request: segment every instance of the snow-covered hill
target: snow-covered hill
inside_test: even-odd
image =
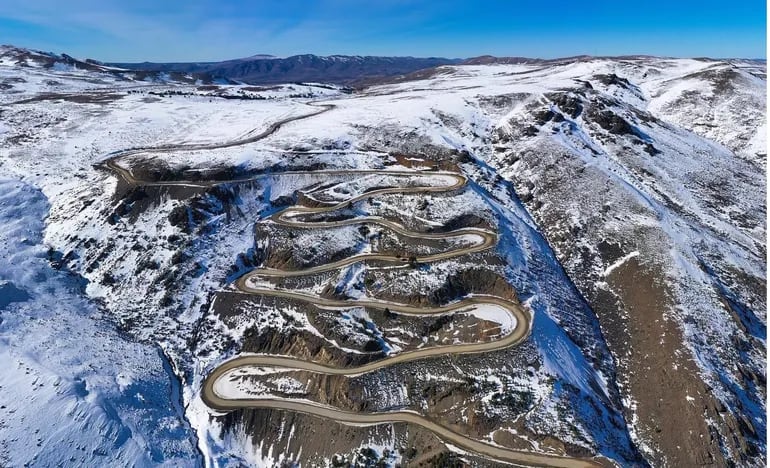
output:
[[[83,284],[76,275],[57,268],[61,259],[60,253],[42,243],[42,236],[49,207],[45,196],[37,189],[21,181],[3,180],[0,184],[0,221],[3,227],[0,236],[0,350],[3,360],[0,399],[3,415],[0,431],[0,462],[3,466],[120,465],[130,464],[180,466],[200,463],[194,434],[184,417],[178,380],[161,349],[149,343],[138,343],[117,329],[115,321],[82,295]]]
[[[531,337],[523,346],[494,353],[413,364],[345,381],[315,381],[311,396],[339,406],[365,403],[367,410],[415,409],[463,432],[505,446],[576,456],[602,456],[619,464],[686,466],[709,463],[760,466],[766,462],[766,263],[766,139],[764,63],[742,61],[583,57],[565,61],[448,66],[351,94],[327,85],[285,85],[268,88],[155,80],[99,69],[25,64],[6,58],[0,64],[0,161],[3,237],[0,276],[0,351],[12,364],[2,378],[2,463],[81,461],[85,464],[270,465],[293,460],[309,465],[352,459],[409,464],[458,458],[483,467],[489,461],[442,446],[431,434],[399,425],[356,429],[302,415],[263,410],[213,414],[198,397],[203,377],[224,359],[242,351],[272,351],[350,364],[362,351],[401,352],[428,330],[425,340],[474,339],[460,332],[480,318],[438,324],[403,322],[362,309],[339,315],[288,302],[242,298],[230,286],[241,274],[259,264],[307,266],[374,249],[428,249],[389,234],[347,229],[289,232],[264,220],[305,190],[313,203],[394,182],[351,177],[277,176],[211,186],[131,186],[98,163],[121,149],[190,143],[215,143],[250,138],[282,119],[318,112],[318,100],[336,107],[310,118],[292,121],[260,141],[226,148],[142,152],[117,160],[137,176],[157,180],[231,179],[290,169],[327,168],[378,169],[435,161],[461,170],[471,182],[454,196],[392,196],[358,202],[349,215],[381,215],[422,227],[478,225],[493,227],[501,236],[495,251],[449,260],[404,273],[351,266],[335,275],[318,275],[284,284],[294,289],[356,296],[366,292],[417,303],[454,299],[466,293],[514,294],[535,314]],[[272,391],[301,391],[285,378]],[[52,424],[40,414],[63,414]],[[317,443],[319,427],[331,434]]]

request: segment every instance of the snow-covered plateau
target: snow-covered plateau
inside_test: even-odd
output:
[[[757,61],[639,57],[566,59],[523,64],[449,65],[354,91],[318,83],[258,87],[186,76],[126,72],[4,46],[0,48],[0,357],[0,466],[498,466],[502,463],[412,423],[349,424],[310,414],[262,407],[215,410],[201,396],[206,377],[236,356],[287,356],[338,368],[362,366],[389,358],[394,364],[350,376],[258,366],[232,368],[214,386],[222,397],[290,400],[349,412],[414,414],[490,446],[612,466],[766,466],[766,65]],[[529,324],[525,341],[494,351],[399,361],[399,357],[434,347],[496,342]],[[493,296],[520,305],[532,322],[525,324],[494,303],[429,315],[391,312],[387,303],[434,309]],[[292,205],[316,209],[290,218],[318,228],[282,222],[275,214]],[[248,274],[246,288],[291,291],[296,295],[248,294],[238,280]],[[497,241],[489,249],[442,256],[483,243],[490,232]],[[457,180],[446,172],[460,173],[468,181],[452,190],[418,191],[422,187],[450,187]],[[383,307],[328,305],[340,300],[381,302]],[[255,275],[262,272],[309,270],[303,275]],[[304,301],[305,296],[323,297],[328,303]],[[355,255],[373,260],[344,264]]]

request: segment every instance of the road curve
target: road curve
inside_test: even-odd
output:
[[[493,304],[503,308],[515,320],[516,328],[501,339],[495,341],[434,346],[407,351],[357,367],[336,368],[316,363],[299,360],[291,357],[276,356],[246,355],[228,361],[213,372],[217,373],[222,366],[234,367],[260,365],[299,369],[328,374],[354,376],[370,372],[396,364],[451,354],[468,354],[494,351],[516,345],[524,341],[529,335],[531,324],[531,317],[519,304],[492,296],[472,296],[451,304],[437,307],[413,306],[392,302],[369,299],[363,300],[341,300],[324,298],[305,293],[278,289],[256,288],[245,285],[246,281],[239,281],[235,284],[241,291],[257,295],[279,297],[307,302],[321,307],[336,308],[362,307],[384,309],[404,315],[424,315],[437,316],[466,311],[477,305]]]
[[[304,301],[321,307],[342,308],[357,307],[386,308],[397,313],[411,315],[442,315],[466,311],[476,305],[491,304],[503,308],[515,321],[516,326],[510,333],[494,341],[435,346],[407,351],[357,367],[339,368],[286,356],[264,355],[242,355],[224,362],[208,375],[202,385],[201,398],[212,409],[228,411],[244,408],[267,408],[304,413],[353,425],[373,425],[389,423],[409,423],[425,428],[443,440],[469,452],[499,461],[520,465],[576,468],[604,466],[594,459],[565,457],[506,448],[466,436],[411,411],[397,411],[360,413],[343,410],[306,400],[267,398],[224,398],[216,392],[216,384],[231,371],[242,367],[265,366],[289,371],[300,370],[322,374],[356,376],[400,363],[446,355],[489,352],[521,344],[529,335],[532,321],[530,313],[517,303],[493,296],[472,296],[447,305],[432,307],[414,306],[373,299],[353,300],[328,299],[301,292],[260,287],[252,281],[259,277],[280,277],[304,275],[338,269],[357,262],[376,260],[399,266],[409,265],[409,259],[385,254],[361,254],[328,264],[299,270],[259,269],[248,273],[235,281],[235,287],[244,293]],[[265,130],[250,137],[221,143],[168,145],[153,147],[132,148],[110,154],[101,164],[131,185],[208,187],[226,183],[241,183],[264,178],[286,175],[348,175],[437,176],[452,179],[451,184],[405,187],[389,187],[366,192],[340,203],[317,207],[292,206],[268,218],[274,223],[297,228],[328,228],[368,223],[381,225],[407,237],[422,239],[447,239],[471,235],[478,239],[472,245],[412,259],[423,264],[489,249],[497,244],[497,233],[481,228],[465,228],[447,232],[414,232],[393,221],[371,216],[324,222],[302,221],[295,218],[342,209],[363,198],[392,194],[449,192],[463,188],[467,182],[465,176],[454,172],[399,170],[345,170],[299,171],[264,174],[242,179],[197,181],[167,181],[145,180],[135,177],[131,170],[117,164],[118,158],[145,152],[169,152],[187,150],[208,150],[232,147],[258,141],[274,133],[286,123],[314,116],[332,109],[334,105],[324,103],[318,111],[285,119],[272,124]]]
[[[411,261],[421,263],[428,263],[486,250],[495,246],[497,242],[497,234],[489,230],[471,227],[459,229],[449,232],[417,232],[408,230],[402,225],[393,221],[374,216],[367,216],[328,222],[319,221],[308,222],[296,220],[298,216],[331,212],[345,208],[362,199],[389,194],[401,194],[443,192],[449,192],[463,188],[467,182],[467,177],[457,173],[438,171],[389,170],[369,171],[346,171],[346,173],[360,175],[371,174],[401,176],[439,176],[453,179],[453,183],[446,185],[416,186],[397,188],[385,188],[366,192],[339,203],[318,207],[310,207],[298,206],[290,207],[275,214],[269,219],[277,224],[289,227],[308,228],[330,228],[361,224],[375,224],[383,226],[405,237],[421,239],[438,240],[457,238],[464,236],[476,237],[477,241],[470,246],[424,256],[415,256]],[[339,269],[354,263],[366,261],[385,261],[398,266],[410,265],[410,258],[378,253],[368,253],[356,255],[331,263],[299,270],[282,270],[266,268],[253,271],[249,276],[301,276]]]

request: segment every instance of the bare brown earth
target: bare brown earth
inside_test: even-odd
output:
[[[596,302],[597,311],[608,331],[605,335],[613,348],[620,354],[629,356],[620,370],[627,376],[628,391],[636,397],[640,434],[646,440],[653,441],[655,457],[651,462],[655,466],[700,466],[709,465],[726,466],[732,463],[723,458],[717,440],[713,435],[717,428],[706,423],[708,419],[718,420],[725,416],[729,424],[737,429],[737,422],[734,416],[724,414],[724,409],[697,375],[696,365],[692,362],[687,351],[681,349],[682,337],[676,322],[668,318],[673,308],[668,289],[660,271],[652,264],[641,264],[634,256],[612,272],[606,280],[613,292],[603,291]],[[613,315],[611,309],[626,311],[625,319],[612,323],[607,318]],[[741,440],[733,439],[739,445]]]

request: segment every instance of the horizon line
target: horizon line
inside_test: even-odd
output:
[[[516,59],[549,62],[586,58],[591,59],[628,59],[643,58],[676,59],[709,60],[717,61],[732,60],[767,61],[767,57],[723,57],[701,56],[675,56],[638,53],[613,55],[604,55],[582,54],[552,57],[553,58],[512,55],[481,54],[465,57],[449,57],[437,55],[383,55],[361,54],[318,54],[309,52],[286,55],[274,55],[266,53],[258,53],[247,56],[215,60],[190,60],[176,61],[172,60],[156,61],[143,60],[139,61],[109,60],[103,60],[92,57],[77,57],[64,51],[58,52],[44,50],[39,48],[20,46],[12,44],[0,44],[0,47],[8,47],[46,54],[60,55],[66,55],[81,61],[95,61],[105,64],[175,64],[223,63],[221,62],[269,59],[279,60],[303,56],[312,56],[324,58],[333,57],[391,58],[436,59],[457,61],[459,62],[482,58],[505,59]]]

